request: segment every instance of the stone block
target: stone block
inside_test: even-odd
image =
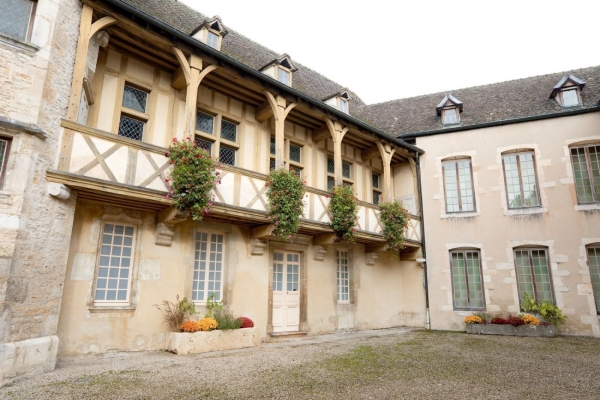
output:
[[[55,369],[56,364],[59,340],[57,336],[54,335],[20,341],[0,344],[0,387],[13,382],[17,376],[21,377],[29,375],[38,374],[51,371]]]

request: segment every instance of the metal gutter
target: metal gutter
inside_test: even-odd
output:
[[[197,48],[234,68],[241,70],[246,74],[265,82],[265,83],[300,99],[304,102],[319,108],[325,112],[334,115],[339,118],[377,135],[386,140],[397,145],[405,148],[417,154],[424,154],[423,150],[389,134],[361,121],[299,91],[281,83],[278,81],[246,65],[241,63],[182,32],[131,6],[120,0],[103,0],[138,17],[181,40]]]
[[[600,111],[600,101],[596,105],[592,107],[557,113],[539,115],[513,119],[507,120],[502,120],[465,126],[458,126],[450,128],[435,130],[410,133],[400,135],[399,137],[404,139],[435,135],[440,134],[457,132],[490,127],[500,126],[533,121],[564,117]]]
[[[419,205],[421,221],[420,225],[421,235],[421,248],[424,261],[423,266],[424,281],[423,282],[425,291],[426,313],[425,319],[426,329],[431,329],[430,316],[429,298],[428,275],[426,249],[425,230],[424,223],[425,225],[424,215],[422,195],[421,172],[420,165],[420,159],[418,154],[416,158],[417,182],[417,187],[419,199]]]

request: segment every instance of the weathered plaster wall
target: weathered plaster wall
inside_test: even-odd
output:
[[[427,152],[422,158],[422,174],[432,327],[436,329],[464,330],[463,318],[471,313],[466,311],[453,311],[449,250],[460,247],[478,248],[481,252],[485,297],[488,311],[494,313],[519,313],[519,305],[512,248],[523,245],[538,245],[548,248],[555,301],[568,317],[562,332],[568,334],[600,336],[600,329],[593,299],[589,270],[585,258],[585,244],[600,242],[600,205],[579,206],[576,199],[571,161],[568,148],[573,143],[600,141],[600,113],[574,116],[419,138],[416,144]],[[542,206],[534,209],[507,210],[501,153],[512,149],[531,149],[535,152],[538,183]],[[469,155],[472,161],[477,211],[467,214],[446,214],[441,163],[444,158]]]

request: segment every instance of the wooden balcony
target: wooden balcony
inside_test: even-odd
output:
[[[71,143],[63,143],[66,170],[51,170],[47,172],[48,181],[61,183],[78,192],[78,198],[91,200],[133,208],[160,211],[172,207],[173,201],[166,198],[167,188],[164,181],[170,165],[165,155],[167,149],[85,126],[63,119],[61,125],[65,131],[65,138],[70,138]],[[228,165],[221,165],[221,182],[214,191],[215,203],[206,219],[254,227],[268,225],[266,187],[267,175]],[[328,192],[308,187],[305,198],[305,206],[300,228],[300,234],[315,236],[331,234],[328,206]],[[355,241],[371,245],[384,244],[379,217],[379,207],[359,200],[358,224]],[[406,246],[412,248],[420,248],[421,238],[420,217],[411,214],[405,238]]]

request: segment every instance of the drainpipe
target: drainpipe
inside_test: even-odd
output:
[[[423,271],[424,275],[423,284],[425,289],[426,303],[426,312],[425,321],[427,330],[431,330],[430,317],[429,299],[428,286],[428,282],[426,250],[425,235],[425,231],[424,224],[425,226],[423,207],[422,194],[421,175],[419,154],[417,151],[416,156],[417,182],[418,195],[419,201],[419,206],[421,221],[421,237],[423,260]]]

